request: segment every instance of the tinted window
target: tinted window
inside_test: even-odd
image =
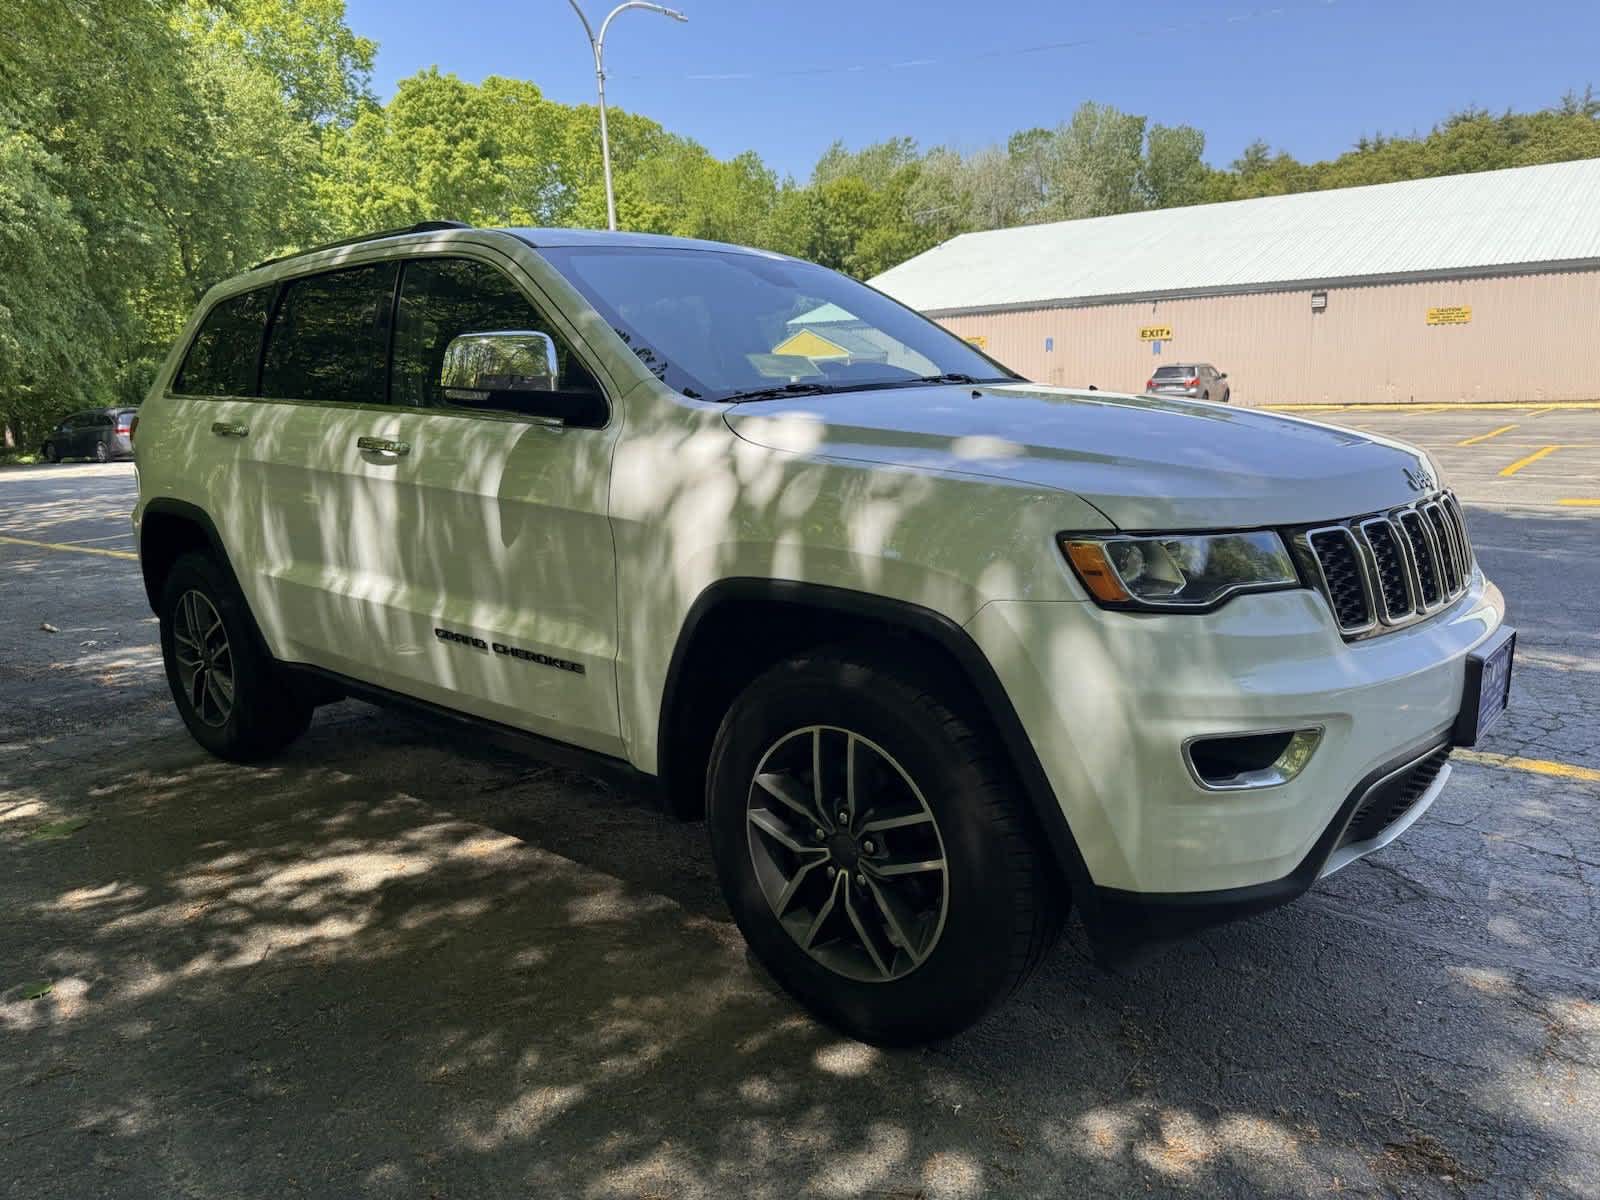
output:
[[[384,262],[300,279],[289,282],[272,323],[263,364],[262,395],[275,398],[295,398],[348,403],[384,403],[389,322],[396,265]]]
[[[266,287],[219,302],[205,318],[173,383],[173,391],[183,394],[242,396],[253,393],[261,338],[273,290]]]
[[[1187,366],[1175,365],[1158,367],[1153,376],[1158,379],[1177,378],[1188,378],[1191,374],[1191,368]]]
[[[440,387],[441,367],[448,342],[462,334],[501,331],[534,331],[548,334],[557,345],[559,392],[596,395],[600,388],[564,340],[505,274],[485,264],[463,259],[426,259],[407,262],[403,278],[394,349],[392,396],[395,404],[438,405],[445,403]],[[551,415],[564,415],[558,394],[551,397]]]

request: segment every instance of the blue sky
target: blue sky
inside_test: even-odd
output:
[[[1257,136],[1306,160],[1335,156],[1365,132],[1419,132],[1462,105],[1525,109],[1552,104],[1565,89],[1600,83],[1600,5],[1594,0],[1433,0],[1277,0],[1271,3],[1160,0],[1091,4],[1054,0],[920,0],[916,4],[834,0],[667,0],[688,13],[688,25],[640,10],[620,15],[607,39],[608,94],[613,103],[650,116],[724,157],[753,148],[774,168],[803,177],[834,137],[856,146],[900,134],[969,151],[1002,140],[1019,128],[1058,123],[1089,98],[1162,122],[1194,124],[1207,134],[1207,160],[1224,166]],[[380,44],[374,86],[387,99],[399,79],[431,64],[474,82],[491,73],[532,79],[553,99],[571,103],[593,100],[593,74],[581,28],[565,0],[347,0],[349,24]],[[591,0],[591,20],[610,8]]]

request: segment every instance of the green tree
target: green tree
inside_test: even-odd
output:
[[[324,226],[310,183],[320,167],[319,128],[341,121],[365,93],[371,46],[345,29],[341,0],[216,0],[0,0],[0,169],[1,317],[0,418],[24,442],[68,406],[138,395],[194,301],[210,285],[279,248],[302,242]]]
[[[1149,128],[1143,157],[1139,167],[1137,190],[1144,206],[1155,208],[1195,204],[1205,201],[1211,172],[1203,160],[1205,142],[1204,133],[1188,125],[1170,127],[1157,124]]]

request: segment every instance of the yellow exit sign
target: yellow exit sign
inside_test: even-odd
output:
[[[973,335],[965,338],[966,342],[980,349],[986,349],[987,343],[987,338],[983,335]]]
[[[1461,325],[1470,323],[1472,315],[1472,306],[1446,306],[1444,307],[1432,307],[1427,310],[1426,323],[1431,326],[1442,325]]]
[[[1163,325],[1153,325],[1140,328],[1139,335],[1141,340],[1146,342],[1166,340],[1170,340],[1173,335],[1171,327]]]

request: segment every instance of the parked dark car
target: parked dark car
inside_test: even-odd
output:
[[[1162,365],[1156,370],[1145,386],[1146,393],[1183,396],[1227,403],[1231,401],[1231,387],[1225,382],[1229,377],[1208,363]]]
[[[116,407],[87,410],[69,415],[47,436],[41,448],[42,458],[52,463],[75,457],[104,463],[117,458],[131,458],[133,453],[132,430],[138,411],[137,407]]]

